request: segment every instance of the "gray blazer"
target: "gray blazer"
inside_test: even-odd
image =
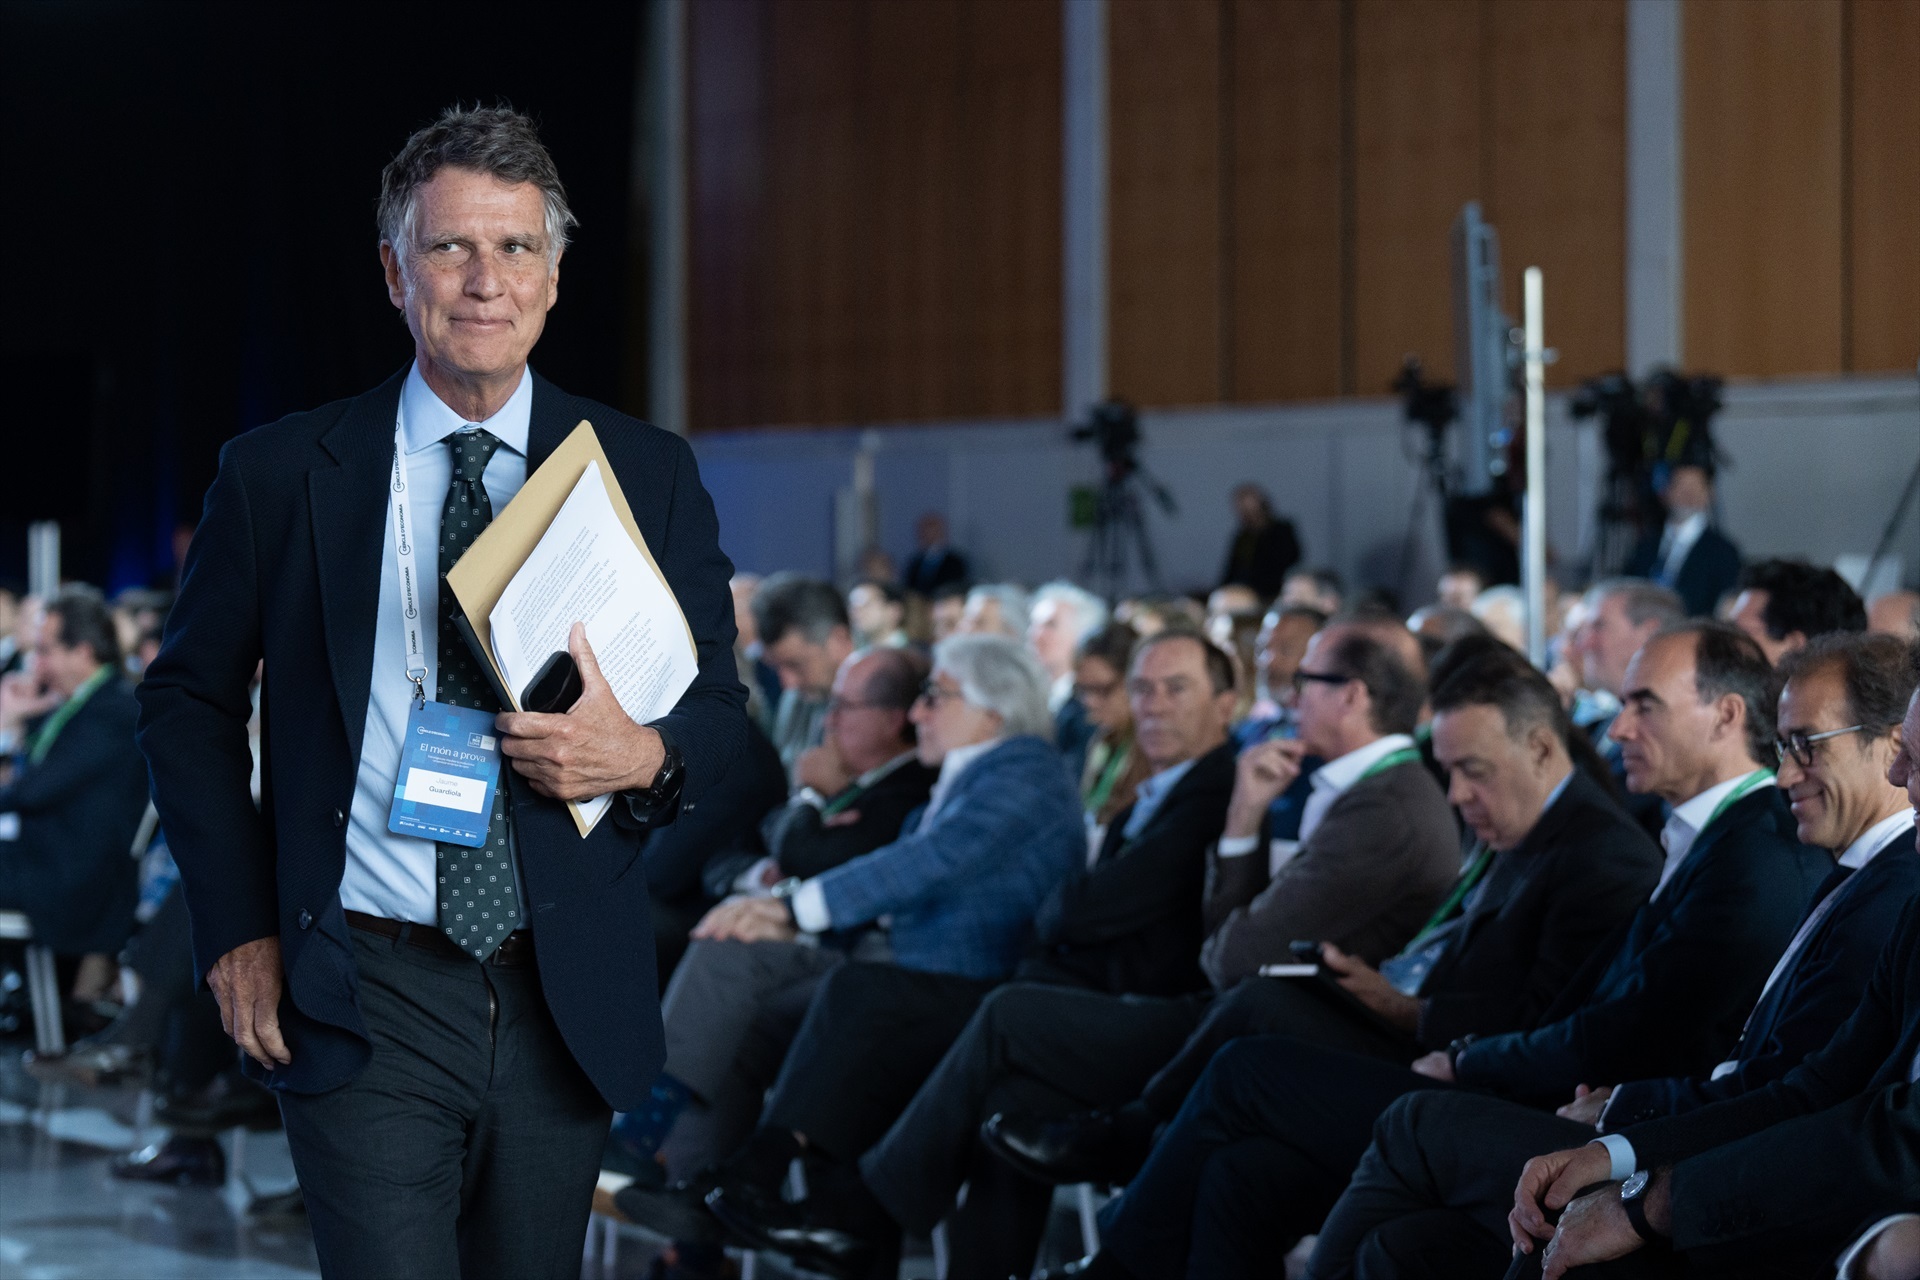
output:
[[[1209,936],[1202,947],[1201,966],[1216,989],[1225,990],[1266,964],[1290,961],[1289,945],[1293,940],[1327,941],[1376,965],[1397,952],[1428,919],[1461,872],[1461,840],[1448,802],[1426,767],[1415,760],[1363,778],[1337,797],[1312,835],[1270,881],[1265,848],[1240,857],[1222,858],[1211,850],[1203,909]]]

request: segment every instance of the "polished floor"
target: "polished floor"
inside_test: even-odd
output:
[[[304,1217],[265,1217],[251,1210],[257,1201],[295,1186],[290,1156],[280,1132],[228,1134],[228,1183],[220,1189],[159,1188],[118,1181],[107,1172],[114,1157],[165,1137],[147,1122],[137,1090],[42,1085],[21,1070],[20,1057],[30,1039],[0,1037],[0,1280],[293,1280],[320,1274]],[[582,1280],[636,1280],[647,1275],[661,1243],[632,1226],[609,1231],[609,1224],[596,1219],[582,1263]],[[776,1257],[762,1257],[742,1267],[744,1280],[784,1280],[794,1274]],[[902,1277],[932,1276],[932,1260],[923,1254],[903,1261]],[[1064,1214],[1054,1255],[1063,1258],[1073,1242],[1073,1222]]]

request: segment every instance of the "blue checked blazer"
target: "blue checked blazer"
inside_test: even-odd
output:
[[[1011,973],[1029,943],[1036,911],[1055,887],[1085,862],[1086,839],[1077,795],[1054,748],[1036,736],[1012,737],[969,764],[955,779],[933,821],[923,822],[925,807],[908,816],[898,840],[822,874],[818,880],[834,929],[847,930],[891,916],[890,941],[895,961],[905,968],[986,980],[1004,979]]]

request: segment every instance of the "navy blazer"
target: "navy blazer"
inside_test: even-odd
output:
[[[1726,1275],[1825,1275],[1847,1243],[1880,1217],[1913,1209],[1920,1198],[1920,1092],[1911,1084],[1920,1044],[1920,903],[1910,903],[1856,1010],[1827,1044],[1779,1080],[1730,1100],[1626,1129],[1641,1168],[1672,1166],[1672,1242],[1693,1261]]]
[[[1717,528],[1709,523],[1691,548],[1670,585],[1682,600],[1689,616],[1712,616],[1720,598],[1737,585],[1742,567],[1742,556],[1738,547]],[[1652,530],[1633,551],[1624,570],[1628,576],[1652,577],[1664,531],[1664,526]]]
[[[309,1094],[339,1086],[365,1066],[371,1050],[357,1000],[357,973],[338,892],[344,870],[346,829],[370,688],[390,468],[403,371],[373,391],[249,431],[225,444],[160,650],[140,688],[140,743],[192,917],[194,960],[199,975],[237,945],[277,935],[287,980],[280,1022],[294,1061],[272,1072],[242,1064],[268,1087]],[[536,795],[511,769],[504,771],[544,994],[568,1048],[611,1106],[626,1111],[643,1099],[664,1057],[641,834],[620,807],[583,840],[563,804]],[[681,812],[693,811],[745,744],[744,691],[736,676],[729,562],[719,549],[714,510],[685,441],[597,403],[573,397],[532,373],[528,467],[535,470],[582,419],[591,421],[643,535],[678,599],[696,640],[700,674],[659,727],[682,751],[687,765]],[[248,682],[262,658],[262,804],[249,799]]]
[[[1827,1042],[1859,1005],[1884,948],[1920,890],[1920,855],[1909,832],[1855,873],[1837,867],[1815,906],[1831,892],[1841,895],[1808,936],[1793,962],[1757,1004],[1731,1057],[1737,1067],[1716,1080],[1692,1075],[1630,1082],[1617,1086],[1606,1110],[1607,1129],[1614,1130],[1661,1116],[1677,1114],[1745,1093],[1782,1076]]]
[[[1779,788],[1768,785],[1737,801],[1703,831],[1663,891],[1624,925],[1618,947],[1602,946],[1544,1015],[1539,1028],[1475,1041],[1456,1055],[1458,1081],[1545,1106],[1565,1103],[1578,1084],[1707,1072],[1735,1042],[1761,987],[1804,916],[1808,903],[1833,864],[1830,852],[1798,843],[1795,821]]]
[[[0,813],[18,814],[18,839],[0,843],[0,857],[12,865],[0,869],[0,896],[8,896],[8,885],[32,923],[35,940],[64,955],[117,952],[132,930],[138,894],[138,864],[129,854],[148,801],[146,773],[134,741],[135,701],[125,682],[115,677],[103,682],[62,728],[41,763],[23,766],[13,782],[0,790]],[[30,725],[29,735],[43,723],[44,717]]]

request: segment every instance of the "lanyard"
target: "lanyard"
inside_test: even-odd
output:
[[[1402,951],[1403,956],[1415,951],[1427,937],[1453,917],[1473,890],[1480,882],[1493,860],[1494,852],[1490,846],[1481,841],[1475,850],[1467,867],[1446,899]]]
[[[849,808],[874,787],[906,763],[908,755],[904,754],[850,784],[843,792],[821,808],[822,818],[835,816]]]
[[[44,760],[55,740],[65,726],[99,688],[115,674],[112,667],[104,665],[91,676],[59,707],[49,714],[33,737],[27,756],[28,764],[36,766]]]
[[[1100,748],[1108,754],[1100,774],[1088,794],[1083,807],[1089,813],[1097,815],[1104,807],[1111,795],[1121,773],[1127,765],[1130,753],[1130,746],[1113,746],[1103,743]]]
[[[1772,783],[1775,779],[1774,772],[1764,769],[1758,769],[1746,777],[1718,803],[1700,829],[1700,833],[1704,833],[1722,813],[1735,803],[1763,785]]]
[[[424,683],[428,669],[419,617],[416,556],[408,496],[408,471],[404,455],[404,411],[402,407],[396,431],[392,479],[390,486],[390,510],[401,600],[403,641],[406,651],[406,674],[413,687],[416,707],[424,706],[426,699]]]
[[[1408,747],[1396,750],[1383,757],[1363,772],[1356,781],[1363,780],[1388,769],[1402,764],[1418,762],[1421,755],[1416,748]]]

